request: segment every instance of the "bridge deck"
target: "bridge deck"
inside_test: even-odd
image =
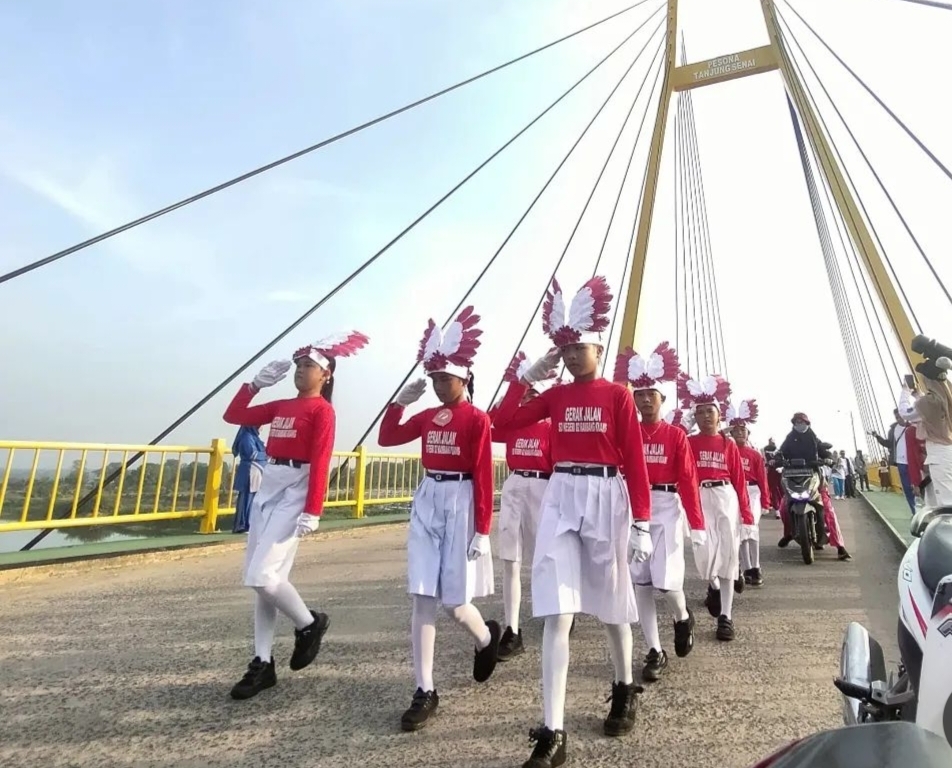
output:
[[[514,766],[527,757],[527,730],[540,719],[539,623],[528,621],[524,634],[531,650],[518,661],[500,667],[492,680],[481,688],[470,679],[472,647],[460,632],[443,620],[438,626],[437,675],[442,712],[432,726],[419,734],[402,734],[394,727],[413,689],[408,646],[409,603],[404,590],[405,554],[403,525],[320,534],[301,548],[294,576],[306,599],[331,613],[332,626],[317,662],[302,673],[287,670],[291,628],[282,622],[278,636],[279,686],[247,702],[233,702],[226,694],[249,658],[250,596],[236,584],[242,556],[241,544],[0,573],[0,623],[3,627],[4,708],[0,724],[0,764],[7,766],[347,766]],[[672,661],[667,678],[647,690],[639,717],[639,732],[624,740],[608,740],[599,733],[611,676],[602,631],[592,619],[583,619],[573,637],[567,721],[573,765],[628,766],[635,757],[642,768],[743,768],[786,740],[838,723],[839,703],[830,681],[837,669],[840,636],[847,621],[857,618],[872,627],[894,659],[896,548],[881,522],[860,502],[841,502],[841,523],[856,560],[844,565],[827,552],[812,568],[801,565],[796,551],[778,551],[779,521],[762,522],[766,588],[745,593],[736,600],[737,640],[728,646],[714,641],[712,622],[699,604],[703,587],[694,577],[688,592],[699,618],[699,642],[691,658]],[[481,602],[485,615],[500,616],[499,597]],[[643,653],[643,639],[635,627],[636,656]],[[669,616],[663,615],[663,637],[670,638]]]

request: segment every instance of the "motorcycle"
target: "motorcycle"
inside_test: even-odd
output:
[[[781,478],[794,538],[799,545],[804,563],[810,566],[814,561],[815,546],[825,545],[828,541],[825,528],[823,503],[820,491],[821,476],[817,470],[819,463],[809,465],[804,459],[792,459],[783,462],[783,466]]]
[[[887,673],[883,649],[861,624],[852,621],[847,628],[841,649],[840,674],[833,682],[843,696],[844,722],[848,725],[897,721],[909,721],[943,738],[952,746],[952,591],[952,506],[919,510],[912,520],[911,531],[914,540],[902,559],[898,575],[899,602],[898,641],[901,661],[895,673]]]

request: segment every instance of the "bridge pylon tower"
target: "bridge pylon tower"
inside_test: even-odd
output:
[[[791,58],[782,41],[774,0],[759,0],[769,40],[767,45],[721,56],[705,61],[678,66],[676,60],[679,0],[668,0],[667,9],[665,58],[660,97],[649,150],[645,185],[631,261],[632,265],[620,331],[617,335],[619,352],[636,345],[645,265],[655,205],[670,104],[675,94],[736,79],[778,70],[819,164],[819,170],[826,180],[836,205],[865,268],[911,371],[919,357],[911,351],[910,343],[916,332],[886,268],[882,257],[856,202]]]

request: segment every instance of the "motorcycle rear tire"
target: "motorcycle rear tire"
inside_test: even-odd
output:
[[[798,538],[800,544],[803,561],[806,565],[812,565],[814,562],[815,553],[813,548],[812,523],[811,517],[809,513],[805,513],[800,519],[800,529]]]

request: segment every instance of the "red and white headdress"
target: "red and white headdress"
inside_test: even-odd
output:
[[[581,343],[602,345],[602,332],[608,328],[609,322],[608,315],[613,297],[606,281],[603,277],[597,276],[587,281],[574,297],[567,311],[563,294],[558,282],[554,277],[544,302],[542,315],[544,332],[549,336],[555,346],[560,347]]]
[[[686,433],[690,433],[695,425],[695,420],[692,411],[688,410],[676,409],[669,412],[664,416],[664,420],[668,423],[681,429]]]
[[[464,379],[468,379],[474,356],[481,343],[478,338],[483,332],[475,326],[481,318],[474,313],[474,308],[470,306],[464,309],[448,327],[445,332],[431,319],[420,343],[417,362],[421,362],[427,375],[446,373]]]
[[[348,357],[353,355],[365,346],[369,341],[367,336],[357,331],[348,331],[326,337],[312,344],[296,350],[292,358],[294,362],[303,358],[308,358],[327,370],[330,363],[328,358]]]
[[[742,426],[746,427],[756,422],[759,412],[759,408],[755,399],[743,400],[736,406],[729,402],[724,410],[723,416],[729,427]]]
[[[522,381],[521,380],[532,365],[533,361],[527,358],[524,352],[520,351],[515,355],[503,376],[503,380],[510,383]],[[561,383],[553,370],[546,379],[542,381],[532,383],[530,388],[540,394],[548,389]]]
[[[676,381],[680,371],[680,366],[676,351],[667,342],[663,342],[647,357],[643,357],[629,347],[617,356],[614,377],[616,383],[630,383],[636,391],[640,390],[659,389],[659,384]]]
[[[683,408],[695,408],[700,405],[715,405],[720,409],[722,405],[728,401],[731,393],[731,385],[719,375],[707,376],[701,379],[693,379],[683,372],[678,378],[678,396]]]

